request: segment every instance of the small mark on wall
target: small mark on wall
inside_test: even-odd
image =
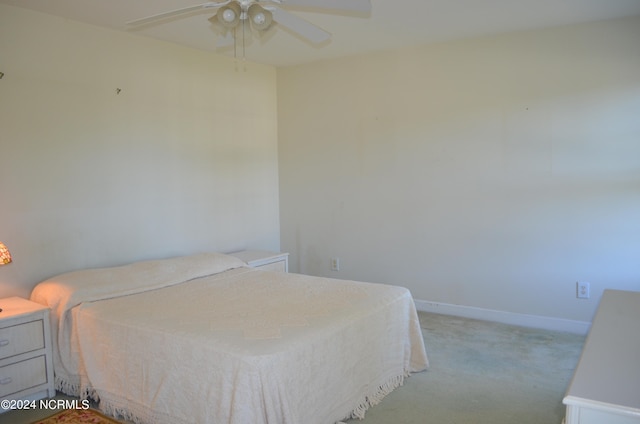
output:
[[[510,171],[518,173],[534,173],[543,174],[552,172],[552,135],[551,131],[552,121],[549,112],[543,109],[521,105],[505,110],[503,125],[503,144],[505,167]]]

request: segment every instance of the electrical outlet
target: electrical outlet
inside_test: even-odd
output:
[[[340,269],[340,259],[336,257],[332,257],[334,258],[331,258],[331,270],[334,271],[339,271]]]
[[[577,282],[577,298],[585,299],[589,299],[590,295],[590,283],[586,282]]]

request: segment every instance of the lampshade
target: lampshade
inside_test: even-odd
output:
[[[1,242],[0,243],[0,266],[5,265],[11,262],[12,262],[11,254],[10,253],[7,247]]]
[[[219,22],[224,26],[228,28],[233,28],[237,26],[241,18],[242,8],[240,4],[237,1],[233,1],[228,4],[220,8],[216,14]]]
[[[268,29],[272,22],[272,13],[256,3],[254,3],[249,6],[248,10],[248,14],[251,20],[253,27],[257,30],[262,31]]]

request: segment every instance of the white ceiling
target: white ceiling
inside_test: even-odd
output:
[[[246,60],[279,66],[299,64],[323,59],[462,38],[609,19],[640,14],[640,0],[371,0],[373,13],[368,17],[344,16],[330,14],[293,12],[333,34],[329,43],[320,47],[308,44],[279,27],[264,44],[257,38],[246,48]],[[126,28],[124,22],[204,2],[199,0],[0,0],[0,3],[26,8],[111,29],[134,32]],[[205,11],[135,31],[135,33],[205,50],[215,51],[216,37],[207,19],[215,12]],[[233,56],[233,48],[217,52]]]

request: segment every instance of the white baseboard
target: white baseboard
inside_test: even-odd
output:
[[[486,309],[474,307],[434,302],[416,299],[414,302],[418,311],[428,312],[496,322],[513,325],[579,334],[587,334],[589,330],[590,326],[589,322],[533,315],[522,314],[510,312]]]

